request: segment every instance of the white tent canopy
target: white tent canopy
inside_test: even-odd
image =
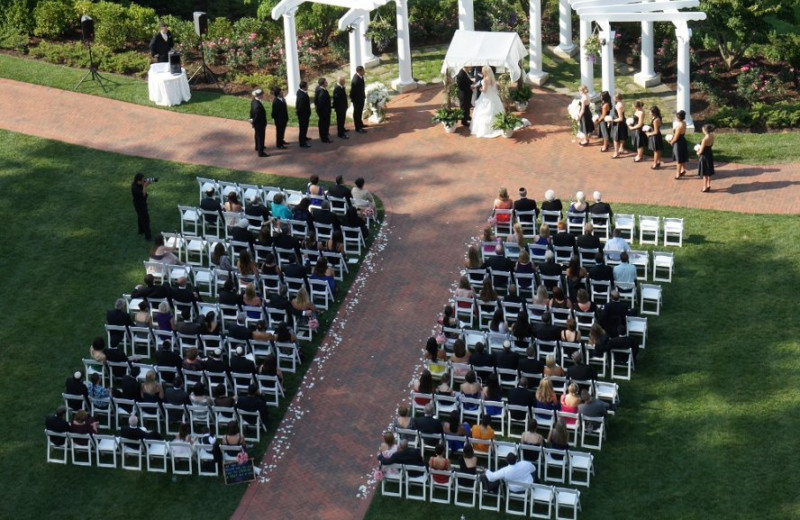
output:
[[[454,76],[465,66],[492,66],[506,68],[510,73],[511,81],[517,81],[522,73],[520,63],[527,55],[527,51],[518,34],[514,32],[489,32],[457,30],[452,39],[443,63],[441,73],[449,73]]]

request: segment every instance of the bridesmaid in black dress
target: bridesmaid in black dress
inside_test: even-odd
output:
[[[598,125],[600,136],[602,137],[603,141],[601,152],[606,152],[609,146],[609,142],[611,138],[609,122],[606,121],[606,117],[611,115],[611,97],[607,90],[601,93],[601,104],[602,102],[600,113],[596,119]]]
[[[712,124],[707,124],[702,127],[704,136],[697,150],[699,161],[698,174],[703,177],[704,185],[702,192],[709,192],[711,188],[711,178],[714,174],[714,160],[713,156],[714,132],[715,128]]]
[[[674,129],[674,133],[672,139],[669,144],[673,146],[673,159],[677,162],[675,179],[682,177],[686,172],[685,164],[688,162],[688,146],[685,137],[686,128],[685,117],[685,111],[681,110],[675,113],[678,122]]]
[[[614,151],[612,158],[617,158],[624,152],[624,143],[628,136],[628,128],[625,116],[625,105],[622,99],[622,94],[618,92],[615,96],[614,117],[612,131],[612,136]]]
[[[653,153],[653,164],[650,169],[658,169],[661,165],[661,156],[663,145],[663,138],[661,132],[661,127],[662,121],[660,109],[656,106],[650,108],[651,120],[651,128],[646,134],[649,139],[648,143],[648,147]]]
[[[646,148],[648,144],[648,137],[642,129],[644,125],[644,103],[638,99],[634,104],[633,124],[629,126],[633,148],[634,147],[637,151],[636,157],[632,160],[635,162],[641,162],[643,159],[645,146]]]
[[[581,111],[579,115],[580,127],[580,132],[584,135],[583,140],[578,143],[582,146],[588,145],[590,136],[594,129],[593,117],[590,106],[591,99],[590,101],[588,86],[583,85],[579,88],[581,103]]]

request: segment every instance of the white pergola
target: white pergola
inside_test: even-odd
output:
[[[348,8],[349,10],[338,22],[339,30],[350,30],[350,70],[352,75],[358,65],[366,65],[376,62],[377,58],[371,53],[371,46],[366,44],[365,37],[369,21],[369,13],[391,1],[389,0],[281,0],[270,13],[274,21],[283,18],[285,42],[285,57],[287,65],[287,103],[294,104],[300,81],[299,64],[295,15],[299,5],[307,1],[322,4]],[[392,82],[392,87],[401,92],[413,89],[417,86],[412,76],[407,0],[394,0],[396,4],[397,22],[397,37],[399,77]]]
[[[706,16],[705,12],[679,10],[696,8],[699,4],[699,0],[571,0],[572,7],[580,17],[580,31],[581,83],[590,88],[590,95],[594,95],[593,82],[593,64],[584,59],[584,48],[586,40],[591,36],[591,25],[594,21],[601,29],[598,36],[603,44],[601,54],[602,89],[614,96],[614,67],[613,44],[616,33],[611,28],[611,22],[642,22],[641,53],[641,70],[634,77],[635,81],[642,86],[650,86],[660,82],[660,77],[654,70],[653,22],[668,22],[674,24],[676,37],[678,43],[676,109],[686,111],[686,121],[688,130],[694,128],[690,110],[690,68],[689,45],[692,32],[688,25],[689,21],[705,20]]]

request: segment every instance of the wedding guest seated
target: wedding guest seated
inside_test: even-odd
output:
[[[411,416],[410,409],[408,405],[400,405],[398,408],[398,414],[393,423],[393,428],[410,429],[416,429],[416,425],[415,420],[413,416]]]
[[[576,201],[571,204],[568,209],[568,213],[582,214],[587,215],[589,207],[586,202],[584,192],[578,191],[576,194]],[[581,219],[574,217],[569,217],[571,223],[580,223]]]
[[[613,288],[610,295],[610,300],[599,314],[599,322],[603,329],[609,332],[611,336],[615,336],[617,330],[620,325],[625,326],[627,322],[627,317],[630,313],[628,303],[620,300],[619,290]]]
[[[175,405],[179,405],[190,404],[189,394],[185,390],[183,386],[183,380],[181,376],[177,374],[172,381],[172,386],[167,386],[164,390],[164,403]]]
[[[137,415],[130,415],[128,419],[128,426],[122,426],[119,432],[119,436],[124,439],[131,440],[162,440],[161,435],[155,431],[149,431],[144,428],[139,426],[139,421]]]
[[[334,269],[328,265],[327,260],[323,257],[319,258],[312,271],[310,279],[320,280],[324,280],[329,286],[332,294],[335,294],[336,285]]]
[[[192,347],[188,349],[187,348],[185,357],[182,363],[182,370],[199,371],[203,370],[202,360],[198,357],[198,350],[196,347]]]
[[[419,449],[409,447],[408,440],[402,439],[398,446],[398,450],[389,457],[385,457],[379,452],[378,459],[382,466],[384,465],[401,464],[409,466],[427,466]],[[410,471],[409,476],[413,478],[421,475],[421,472]]]
[[[314,305],[309,298],[308,293],[305,287],[301,287],[295,296],[290,302],[291,310],[296,326],[306,326],[315,315],[316,309]]]
[[[116,300],[114,309],[111,310],[106,313],[106,322],[108,325],[119,326],[129,326],[133,325],[130,315],[125,311],[126,303],[125,298],[120,298]],[[114,347],[124,338],[124,332],[120,331],[112,331],[109,336],[110,344],[109,346]]]
[[[447,421],[443,422],[443,432],[445,435],[464,436],[469,437],[470,427],[466,422],[461,422],[460,413],[459,409],[454,409],[450,414]],[[461,452],[466,444],[462,441],[452,440],[448,440],[448,446],[450,451],[456,453]]]
[[[594,236],[593,232],[594,226],[588,221],[584,226],[584,233],[576,239],[576,245],[578,248],[589,249],[598,249],[601,253],[603,250],[603,245],[598,237]]]
[[[209,311],[206,315],[201,327],[200,335],[204,335],[215,336],[219,336],[221,332],[221,328],[217,319],[217,315],[215,311]]]
[[[598,191],[594,191],[593,195],[594,203],[590,207],[589,212],[593,215],[602,215],[607,214],[609,218],[613,217],[613,212],[610,205],[608,203],[602,202],[602,194]]]
[[[620,255],[620,259],[621,263],[613,267],[614,281],[616,283],[620,282],[629,283],[636,283],[637,277],[637,272],[636,267],[629,263],[629,258],[628,253],[623,251]]]
[[[241,297],[235,288],[235,284],[233,277],[229,277],[224,283],[222,288],[218,291],[218,300],[220,305],[238,306],[241,302]]]
[[[150,308],[149,304],[147,300],[144,299],[139,302],[138,311],[134,315],[133,324],[138,327],[143,327],[152,328],[152,316],[150,312]]]
[[[393,433],[388,431],[383,434],[383,440],[380,445],[378,453],[386,459],[390,458],[398,449],[398,444]],[[395,477],[399,476],[399,471],[401,470],[380,467],[379,471],[383,479],[387,476],[391,477]]]
[[[249,225],[259,227],[269,219],[269,209],[263,204],[260,196],[256,194],[251,197],[250,202],[245,210],[245,212]]]
[[[153,274],[146,274],[144,278],[144,284],[136,286],[131,295],[131,299],[143,298],[141,299],[154,298],[168,298],[170,288],[169,284],[165,283],[158,285],[155,284],[155,278]]]
[[[158,330],[171,331],[175,330],[175,320],[168,303],[166,301],[162,301],[159,305],[158,310],[155,315],[155,320]]]
[[[252,339],[252,332],[246,325],[247,314],[244,312],[239,312],[237,315],[237,321],[233,324],[227,325],[227,332],[229,336],[235,339],[246,341]]]
[[[567,376],[574,381],[593,381],[597,379],[597,370],[593,366],[585,364],[583,358],[581,351],[575,351],[572,355],[572,361],[575,364],[567,369]]]
[[[239,254],[237,265],[238,274],[247,277],[257,277],[259,273],[259,269],[257,264],[252,258],[250,254],[247,250],[242,250]]]
[[[225,245],[221,242],[217,242],[212,253],[211,259],[211,263],[213,266],[226,271],[233,271],[233,266],[230,257],[227,252]]]
[[[90,401],[95,408],[106,410],[109,406],[109,401],[111,395],[108,389],[103,386],[102,387],[100,374],[96,372],[90,375],[89,379],[90,381],[88,385],[88,394]]]
[[[235,398],[233,396],[227,395],[225,384],[219,383],[214,387],[213,394],[213,402],[214,406],[223,407],[229,408],[235,406],[236,402]]]
[[[105,340],[101,337],[96,337],[90,346],[90,357],[96,361],[101,362],[106,362],[105,345]]]
[[[555,286],[552,290],[552,297],[549,301],[548,305],[550,308],[567,309],[572,309],[573,307],[572,303],[564,294],[560,287]]]
[[[480,269],[483,263],[481,259],[481,253],[480,248],[476,245],[470,245],[467,251],[464,267],[467,269]]]
[[[491,355],[485,351],[485,346],[483,342],[477,342],[475,345],[475,350],[470,356],[470,364],[474,367],[489,367],[494,366],[493,359]]]
[[[249,251],[253,251],[253,247],[255,243],[255,236],[247,229],[251,222],[246,218],[239,220],[230,230],[230,240],[245,244],[248,246],[234,245],[234,249],[237,253],[245,250]]]
[[[452,363],[469,364],[471,355],[463,340],[459,338],[453,343],[453,353],[449,361]],[[454,370],[454,376],[458,378],[465,376],[468,369],[463,370],[459,369],[460,370]]]
[[[218,347],[213,350],[203,362],[203,367],[205,371],[213,373],[230,373],[230,368],[223,354],[222,348]]]
[[[567,392],[562,395],[560,403],[560,412],[564,412],[576,414],[578,413],[578,405],[581,404],[581,399],[579,395],[580,390],[577,384],[572,383],[567,387]],[[566,425],[573,425],[576,423],[576,419],[570,418],[566,418]]]
[[[138,376],[140,372],[140,367],[135,365],[130,367],[130,371],[121,378],[120,384],[118,389],[115,389],[115,395],[123,399],[138,401],[141,395],[140,388],[140,384],[138,380]]]
[[[566,372],[561,366],[556,363],[555,355],[549,354],[551,355],[547,355],[544,369],[543,374],[546,378],[549,376],[563,377],[566,376]]]
[[[533,328],[529,320],[528,315],[524,308],[519,311],[519,312],[515,321],[511,328],[510,334],[514,339],[515,345],[519,348],[526,348],[530,345],[530,341],[533,336]],[[495,352],[496,356],[500,354]]]
[[[533,392],[528,389],[528,379],[525,377],[520,377],[517,386],[509,391],[507,401],[509,405],[522,406],[529,408],[535,403],[535,396]],[[521,411],[511,410],[510,413],[511,418],[515,420],[523,420],[525,417],[525,413]]]
[[[99,424],[97,420],[89,415],[87,411],[83,410],[76,411],[76,413],[70,426],[70,432],[78,434],[88,434],[92,435],[97,433]],[[84,446],[88,444],[88,441],[83,439],[74,439],[73,443]]]
[[[553,247],[567,247],[572,248],[574,254],[578,253],[575,245],[576,241],[575,236],[567,231],[567,225],[563,220],[559,220],[557,226],[557,231],[552,240]]]
[[[563,342],[580,343],[582,337],[580,332],[577,328],[577,321],[571,317],[566,320],[565,329],[561,331],[559,339]]]
[[[348,205],[352,205],[352,194],[351,189],[343,184],[343,175],[337,175],[335,179],[335,184],[328,189],[327,194],[329,196],[346,199]]]
[[[257,322],[255,330],[252,331],[252,339],[256,341],[260,341],[265,342],[274,340],[274,334],[267,331],[266,321],[262,319]]]
[[[273,218],[277,220],[292,220],[292,215],[291,210],[284,203],[284,197],[282,193],[276,193],[273,198],[270,209],[270,212]]]
[[[541,205],[541,210],[546,211],[556,211],[563,212],[563,206],[561,200],[557,198],[554,191],[550,189],[545,192],[545,201]]]
[[[536,339],[544,341],[558,341],[560,337],[560,328],[552,324],[552,316],[550,312],[543,312],[541,319],[541,323],[536,327],[534,335]]]
[[[431,372],[425,368],[420,376],[414,383],[413,388],[415,393],[422,394],[433,394],[435,390],[434,383]],[[418,406],[424,406],[430,403],[430,397],[418,396],[413,399]]]
[[[527,347],[526,352],[526,357],[521,359],[520,359],[518,367],[519,373],[534,374],[542,374],[544,368],[544,364],[539,359],[537,355],[537,350],[536,346],[532,345]]]
[[[161,402],[164,397],[164,391],[162,385],[157,380],[157,376],[155,370],[149,370],[145,377],[145,381],[141,384],[140,393],[140,400],[143,402]]]
[[[70,427],[70,423],[65,420],[67,409],[65,406],[61,405],[56,410],[54,415],[48,415],[45,420],[45,429],[55,433],[67,433],[71,431]],[[57,446],[61,446],[65,443],[65,439],[58,437],[52,437],[51,442]]]
[[[244,306],[258,308],[258,310],[247,310],[246,312],[248,319],[258,319],[261,315],[262,300],[257,292],[254,284],[250,281],[245,287],[242,297],[242,302]]]
[[[282,384],[283,380],[283,376],[282,372],[278,366],[277,357],[273,354],[264,357],[262,364],[258,366],[258,375],[263,375],[276,377]]]
[[[503,400],[502,389],[498,376],[494,372],[488,376],[488,377],[482,390],[482,397],[484,401],[491,401],[498,402]],[[485,412],[491,416],[496,416],[502,413],[502,407],[494,406],[485,406]]]
[[[557,410],[559,405],[558,399],[552,385],[551,381],[545,376],[540,382],[535,395],[535,400],[534,407],[550,410]]]
[[[435,406],[433,402],[428,402],[424,408],[424,416],[416,419],[415,422],[417,430],[422,434],[439,435],[443,434],[443,429],[442,422],[434,416]],[[425,443],[428,445],[434,445],[437,443],[426,438]]]
[[[163,234],[159,233],[154,238],[153,245],[150,251],[150,255],[149,260],[152,262],[158,262],[169,265],[183,265],[183,264],[174,253],[174,249],[165,245],[165,240]]]
[[[528,420],[525,432],[521,435],[520,442],[522,444],[540,446],[544,446],[545,440],[543,436],[537,432],[538,424],[535,418],[532,417]]]
[[[506,486],[510,492],[519,493],[526,491],[525,487],[518,484],[533,484],[536,468],[531,462],[524,460],[518,462],[516,453],[511,452],[506,455],[507,465],[495,471],[487,470],[482,476],[483,488],[489,492],[498,492],[502,482],[506,482]]]
[[[598,252],[595,256],[595,265],[588,270],[588,276],[590,280],[601,281],[613,281],[613,268],[605,264],[605,257],[603,253]]]
[[[189,396],[190,404],[193,406],[202,406],[207,407],[211,405],[212,401],[209,396],[205,385],[201,382],[196,382],[193,387]]]
[[[239,213],[243,212],[243,206],[239,200],[238,194],[234,191],[230,191],[227,196],[226,202],[224,203],[222,208],[224,212],[233,213]],[[228,226],[231,226],[235,225],[235,222],[227,222]]]
[[[513,209],[513,201],[511,200],[505,187],[501,187],[499,190],[498,197],[493,204],[493,210],[510,210]],[[511,214],[497,214],[493,211],[493,215],[499,224],[508,224],[511,219]]]
[[[330,203],[326,200],[321,203],[320,209],[312,209],[312,217],[314,222],[322,224],[332,225],[334,230],[339,230],[341,225],[337,216],[330,210]]]
[[[606,417],[608,413],[608,404],[605,402],[597,399],[593,396],[586,389],[581,392],[581,398],[582,402],[578,408],[581,415],[588,417]]]
[[[215,195],[215,189],[213,188],[206,190],[205,195],[200,203],[200,208],[205,211],[210,212],[216,212],[216,214],[208,214],[204,216],[207,223],[212,224],[216,224],[217,220],[221,215],[222,207],[219,201]]]
[[[459,466],[458,472],[471,475],[475,475],[477,471],[478,458],[475,455],[473,446],[468,442],[464,447],[462,452],[459,457],[458,467]],[[464,486],[471,486],[471,481],[464,478],[459,478],[459,485]]]
[[[351,189],[352,199],[352,204],[366,216],[371,212],[374,214],[376,207],[375,201],[373,196],[369,191],[364,189],[364,184],[365,182],[363,177],[358,177],[355,181],[355,187]]]
[[[577,256],[573,256],[570,260],[569,264],[564,274],[564,278],[567,287],[567,291],[571,301],[574,303],[578,290],[586,288],[585,280],[588,274],[585,268],[580,265],[580,261]]]
[[[430,457],[428,465],[429,469],[443,471],[451,471],[450,461],[445,456],[445,448],[444,444],[440,443],[434,448],[434,455]],[[434,482],[441,484],[447,484],[451,478],[446,475],[432,475],[431,478]]]
[[[325,199],[325,192],[323,188],[319,185],[319,176],[315,174],[311,175],[309,183],[307,185],[307,194],[310,197],[312,205],[320,206]]]
[[[537,205],[535,200],[527,198],[527,191],[523,186],[519,190],[519,198],[514,203],[514,208],[515,212],[526,212],[533,211],[538,213]],[[522,221],[530,223],[535,221],[535,213],[533,219],[529,216],[525,216],[524,218],[518,217]]]
[[[292,220],[304,222],[308,225],[309,230],[313,228],[313,220],[310,207],[311,205],[311,199],[307,197],[303,197],[292,209]]]
[[[88,406],[89,402],[88,388],[83,382],[83,373],[80,371],[75,371],[73,376],[67,379],[65,383],[65,393],[83,397],[80,399],[72,399],[68,400],[68,405],[73,411]]]
[[[506,324],[504,320],[504,313],[502,308],[498,307],[495,311],[489,324],[489,331],[504,334],[507,332]],[[505,297],[503,300],[506,301]]]
[[[569,450],[569,434],[567,428],[566,423],[563,419],[559,419],[549,434],[547,440],[548,447],[552,449],[563,450]]]
[[[550,234],[550,227],[546,224],[542,224],[539,229],[539,233],[534,236],[530,244],[531,248],[537,249],[540,251],[544,249],[550,250],[550,248],[552,245],[552,240]]]
[[[562,273],[562,266],[555,262],[555,256],[553,251],[549,250],[545,252],[545,262],[538,266],[539,271],[542,275],[549,276],[560,276]],[[558,281],[546,280],[543,283],[545,289],[551,290],[557,285]]]
[[[348,207],[342,220],[341,225],[352,228],[360,228],[363,237],[367,237],[369,234],[369,229],[366,224],[366,221],[359,215],[358,211],[354,206]]]
[[[589,313],[593,314],[597,312],[597,306],[594,302],[589,299],[589,295],[586,289],[580,288],[577,292],[576,303],[573,308],[577,312]]]
[[[236,348],[235,355],[232,356],[230,360],[230,369],[232,373],[251,374],[255,374],[256,368],[254,362],[246,357],[244,349],[241,346]]]
[[[506,257],[504,247],[502,243],[497,243],[495,247],[495,254],[488,257],[481,267],[485,269],[491,269],[497,271],[510,272],[514,270],[515,263]]]
[[[499,352],[496,353],[494,359],[496,367],[500,368],[517,370],[519,362],[519,355],[514,352],[511,348],[511,342],[507,339],[503,344],[503,349]]]
[[[620,229],[615,228],[612,233],[612,238],[606,242],[604,249],[605,253],[610,260],[619,260],[622,252],[630,254],[631,248],[627,241],[622,237]]]
[[[480,422],[472,427],[471,436],[473,439],[486,440],[493,440],[495,436],[495,432],[491,425],[492,417],[487,414],[483,414],[480,419]],[[487,453],[491,447],[489,446],[481,444],[476,444],[472,446],[475,452]]]
[[[200,315],[192,321],[191,310],[187,308],[183,308],[181,311],[180,317],[176,324],[175,329],[177,333],[193,336],[199,334],[201,330],[202,324],[205,321],[203,316]]]
[[[273,245],[277,248],[292,250],[295,252],[295,260],[300,262],[302,258],[301,249],[302,249],[302,245],[299,239],[291,235],[291,228],[290,224],[286,222],[282,222],[280,226],[280,232],[275,234],[273,238]]]
[[[182,360],[178,353],[172,350],[172,346],[170,340],[165,340],[155,354],[156,364],[158,366],[175,368],[179,370],[182,365]],[[165,371],[162,375],[162,377],[167,383],[172,382],[172,378],[175,377],[173,373]]]

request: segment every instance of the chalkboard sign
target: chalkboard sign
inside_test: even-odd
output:
[[[225,463],[223,473],[225,482],[227,485],[255,481],[255,476],[254,469],[252,461],[248,461],[242,464],[235,462]]]

